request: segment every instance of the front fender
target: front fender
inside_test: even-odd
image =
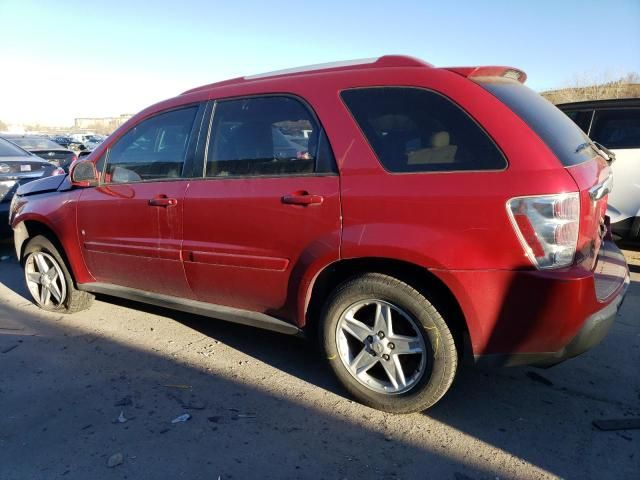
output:
[[[76,224],[76,208],[80,190],[69,190],[19,197],[17,201],[11,224],[14,231],[14,238],[17,257],[21,260],[26,240],[34,236],[43,233],[53,235],[62,249],[75,280],[79,283],[87,283],[95,280],[87,269],[79,245]]]

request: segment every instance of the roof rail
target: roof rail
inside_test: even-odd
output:
[[[246,76],[209,84],[191,89],[181,93],[186,94],[206,90],[210,88],[241,83],[261,79],[290,75],[328,71],[332,71],[349,70],[363,68],[415,67],[432,67],[432,65],[419,59],[413,57],[400,55],[387,55],[378,57],[317,64],[299,67]]]

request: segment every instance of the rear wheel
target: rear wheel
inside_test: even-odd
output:
[[[336,289],[325,305],[323,316],[323,340],[325,352],[336,375],[351,394],[363,403],[378,409],[395,413],[406,413],[424,410],[434,405],[449,389],[456,373],[458,357],[454,339],[445,321],[431,303],[420,292],[409,285],[393,277],[375,273],[369,273],[345,282]]]
[[[63,313],[72,313],[83,310],[89,307],[94,297],[90,294],[76,289],[68,269],[60,253],[50,240],[43,236],[37,236],[29,241],[25,249],[24,260],[24,267],[26,286],[34,301],[39,307],[45,310]]]

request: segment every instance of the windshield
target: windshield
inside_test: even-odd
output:
[[[59,149],[63,148],[58,144],[48,139],[41,137],[16,137],[10,139],[11,141],[25,149],[29,150],[36,149]]]
[[[4,139],[0,138],[0,157],[21,156],[27,156],[27,153],[23,150],[17,147],[11,143]]]
[[[534,91],[518,82],[509,80],[491,78],[477,81],[480,85],[490,92],[505,104],[524,121],[545,143],[553,152],[564,166],[575,165],[591,159],[596,154],[592,148],[589,138],[584,133],[572,120],[550,102]]]

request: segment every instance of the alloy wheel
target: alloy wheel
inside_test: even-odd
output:
[[[26,283],[29,290],[36,303],[43,308],[56,308],[63,305],[67,294],[67,287],[65,278],[62,269],[54,257],[47,253],[42,251],[30,253],[25,262],[25,271]]]
[[[407,313],[397,306],[379,299],[358,301],[346,309],[341,316],[337,324],[336,337],[338,353],[343,364],[351,375],[361,384],[379,393],[395,395],[407,392],[423,377],[428,366],[427,348],[418,323]]]

